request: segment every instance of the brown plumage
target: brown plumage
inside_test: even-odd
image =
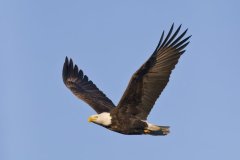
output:
[[[63,80],[65,84],[73,93],[75,95],[80,99],[84,101],[92,107],[97,113],[108,112],[112,110],[115,106],[111,100],[107,98],[105,94],[97,88],[97,86],[90,80],[89,80],[87,76],[83,74],[82,70],[77,69],[79,68],[75,64],[73,68],[73,62],[71,58],[69,63],[67,56],[64,64],[62,73],[63,77]]]
[[[174,26],[173,24],[165,39],[163,32],[159,42],[155,50],[148,60],[134,73],[117,107],[113,103],[103,92],[99,90],[93,82],[89,80],[87,76],[83,74],[82,70],[79,70],[77,66],[73,64],[72,60],[69,61],[67,56],[63,68],[63,80],[65,84],[76,96],[84,101],[92,107],[98,114],[105,113],[110,113],[111,120],[111,124],[104,125],[99,122],[95,121],[94,122],[107,128],[114,131],[125,134],[139,134],[162,135],[166,135],[169,131],[167,126],[155,126],[159,129],[150,129],[151,124],[145,122],[146,119],[157,99],[167,84],[171,73],[178,61],[181,55],[185,52],[184,48],[188,45],[190,36],[183,38],[188,30],[186,30],[178,36],[178,34],[181,28],[181,24],[172,35]]]

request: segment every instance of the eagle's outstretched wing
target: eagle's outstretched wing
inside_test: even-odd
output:
[[[111,100],[107,98],[105,94],[97,88],[95,84],[91,81],[89,80],[87,76],[83,74],[82,70],[78,69],[77,65],[73,65],[73,62],[71,58],[69,62],[68,57],[66,57],[62,73],[63,80],[66,86],[71,90],[73,94],[88,104],[98,113],[106,112],[110,112],[115,106]]]
[[[178,36],[179,30],[180,32],[181,24],[176,30],[173,35],[171,35],[173,30],[174,24],[173,24],[170,30],[165,39],[164,38],[164,30],[161,36],[160,41],[151,57],[134,73],[129,83],[127,88],[120,101],[117,107],[123,114],[130,114],[142,119],[146,119],[154,104],[157,99],[167,84],[171,73],[178,61],[181,55],[185,52],[184,48],[189,44],[188,39],[192,36],[189,36],[182,40],[187,31],[186,29],[182,34]]]

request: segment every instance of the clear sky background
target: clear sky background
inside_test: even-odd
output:
[[[240,146],[240,92],[240,55],[239,50],[240,38],[240,2],[236,0],[203,0],[199,1],[187,0],[163,1],[157,0],[147,1],[135,0],[129,1],[91,0],[87,1],[71,0],[66,1],[58,0],[41,0],[37,1],[25,0],[0,0],[0,80],[0,160],[69,160],[112,159],[117,160],[130,159],[147,160],[145,159],[157,160],[161,159],[168,160],[207,160],[211,159],[224,160],[228,159],[236,160],[240,158],[239,150]],[[152,123],[171,126],[171,133],[166,137],[143,136],[127,136],[112,132],[101,127],[87,122],[87,118],[95,112],[88,106],[74,96],[63,84],[61,74],[65,56],[71,57],[74,61],[105,94],[117,104],[125,89],[131,76],[151,54],[155,48],[163,30],[168,31],[173,21],[176,27],[181,24],[183,29],[189,28],[188,35],[192,35],[191,42],[187,48],[186,53],[182,56],[171,77],[170,82],[157,102],[148,119]]]

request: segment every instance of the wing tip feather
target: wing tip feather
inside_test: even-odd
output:
[[[184,37],[188,30],[188,28],[178,36],[179,31],[181,30],[182,24],[180,24],[172,36],[171,34],[174,28],[174,22],[173,22],[169,31],[166,37],[164,39],[164,31],[165,33],[164,29],[163,32],[162,32],[160,40],[154,52],[152,53],[156,54],[156,52],[158,52],[162,47],[173,46],[175,45]],[[186,38],[188,40],[191,36],[191,35]]]
[[[78,66],[73,64],[73,60],[71,58],[69,59],[66,55],[65,59],[64,66],[63,64],[62,76],[64,83],[66,84],[67,79],[71,77],[78,77],[82,79],[83,77],[83,73],[82,71],[78,69]]]
[[[65,61],[63,67],[62,73],[62,77],[64,82],[65,83],[68,76],[68,67],[69,69],[68,64],[68,58],[66,55]]]

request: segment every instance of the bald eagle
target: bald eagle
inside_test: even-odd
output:
[[[64,83],[72,92],[76,96],[92,107],[98,114],[89,117],[88,121],[99,125],[116,132],[128,135],[139,135],[143,134],[154,135],[167,135],[169,132],[169,126],[160,126],[147,122],[147,118],[157,99],[168,83],[170,75],[181,55],[185,52],[184,48],[188,45],[190,36],[183,38],[187,31],[187,29],[179,35],[181,24],[172,35],[174,25],[173,23],[166,37],[164,39],[164,30],[161,36],[160,40],[155,50],[148,60],[134,73],[120,101],[117,106],[89,79],[77,65],[74,65],[72,59],[69,60],[67,56],[63,68],[62,75]]]

